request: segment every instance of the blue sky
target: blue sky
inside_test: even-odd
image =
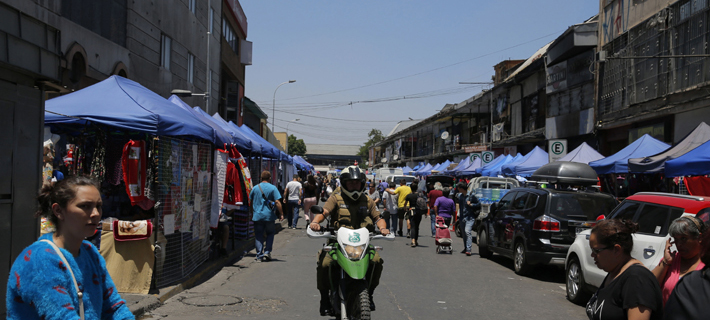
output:
[[[428,118],[448,103],[459,103],[480,92],[483,86],[462,85],[458,82],[490,82],[494,64],[507,59],[527,59],[538,49],[554,39],[572,25],[580,23],[598,13],[598,1],[585,0],[499,1],[454,0],[426,1],[383,0],[369,1],[307,0],[303,1],[240,0],[248,22],[248,40],[253,42],[253,65],[246,67],[245,95],[257,102],[268,116],[271,128],[273,92],[280,83],[293,79],[298,81],[280,87],[276,93],[275,132],[287,131],[308,143],[363,145],[371,129],[380,129],[386,136],[399,120]]]

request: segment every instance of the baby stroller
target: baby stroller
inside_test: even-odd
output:
[[[439,253],[444,252],[451,253],[453,252],[452,245],[452,241],[448,227],[445,222],[443,217],[437,216],[435,221],[436,223],[436,231],[435,236],[436,252]]]

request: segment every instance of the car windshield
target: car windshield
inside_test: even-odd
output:
[[[614,198],[603,194],[595,193],[552,193],[550,201],[550,214],[554,216],[568,219],[579,220],[593,221],[600,215],[608,215],[615,207],[617,203]]]

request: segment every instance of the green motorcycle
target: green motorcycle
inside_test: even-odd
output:
[[[337,230],[333,228],[321,228],[322,231],[314,231],[309,227],[306,234],[311,238],[323,238],[328,239],[328,243],[323,246],[323,251],[327,252],[336,263],[332,264],[330,272],[330,300],[336,315],[340,314],[340,319],[370,319],[370,300],[368,290],[370,276],[367,272],[370,262],[374,255],[376,250],[382,250],[382,247],[370,245],[370,241],[376,239],[394,240],[394,234],[389,234],[385,236],[371,233],[365,228],[355,230],[342,227]]]

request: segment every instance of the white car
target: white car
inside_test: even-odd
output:
[[[692,196],[664,193],[641,192],[627,198],[609,214],[609,218],[631,219],[639,225],[639,231],[633,235],[633,247],[631,256],[639,260],[647,267],[651,269],[658,265],[663,257],[667,239],[669,238],[668,231],[671,222],[682,215],[689,215],[702,214],[710,212],[710,198],[697,196]],[[578,304],[586,304],[590,296],[601,285],[607,273],[600,269],[594,264],[589,244],[590,228],[578,233],[567,254],[565,262],[567,299]]]

